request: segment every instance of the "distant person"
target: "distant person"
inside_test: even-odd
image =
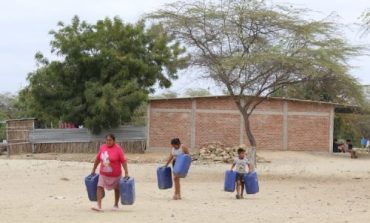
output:
[[[340,144],[339,144],[337,139],[335,137],[333,144],[333,153],[340,153],[341,152],[339,148]]]
[[[176,161],[176,157],[180,155],[181,154],[189,154],[189,149],[183,145],[182,146],[181,142],[179,138],[175,138],[170,141],[172,148],[169,157],[165,166],[167,167],[172,161],[172,165],[174,168]],[[175,175],[174,176],[175,190],[173,198],[175,200],[181,200],[181,196],[180,177]]]
[[[356,150],[355,152],[353,149],[353,145],[351,140],[349,139],[346,140],[346,146],[345,144],[346,151],[350,153],[351,154],[351,158],[357,158]]]
[[[94,165],[91,174],[94,175],[97,168],[100,163],[100,173],[98,182],[97,193],[97,207],[93,207],[92,210],[97,211],[102,211],[102,199],[104,195],[104,189],[110,190],[114,190],[115,193],[113,210],[119,210],[118,204],[120,196],[119,186],[119,182],[122,176],[122,166],[124,170],[125,178],[128,178],[128,173],[127,160],[125,156],[121,147],[116,143],[114,134],[108,134],[105,139],[106,143],[101,146],[99,151],[96,157]]]
[[[362,148],[366,148],[367,143],[367,139],[364,137],[362,137],[361,142],[360,140],[361,146]]]
[[[244,177],[247,172],[246,171],[246,167],[248,164],[248,171],[251,172],[252,170],[252,165],[249,161],[246,156],[246,151],[242,148],[237,149],[238,157],[235,158],[233,163],[231,167],[231,170],[233,170],[235,166],[236,176],[236,184],[237,182],[236,189],[237,193],[236,195],[236,199],[242,199],[245,197],[243,196],[244,190]]]

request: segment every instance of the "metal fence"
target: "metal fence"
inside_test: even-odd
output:
[[[36,129],[32,130],[29,134],[29,139],[31,143],[54,143],[77,142],[86,142],[99,141],[104,140],[105,136],[109,133],[113,133],[116,137],[116,141],[135,140],[141,140],[145,139],[145,127],[124,126],[119,128],[108,131],[104,131],[98,135],[94,135],[89,132],[88,129],[83,128],[81,129],[76,128],[66,129]]]
[[[30,132],[29,137],[33,153],[46,153],[50,152],[57,153],[96,153],[104,141],[105,136],[109,133],[113,133],[116,137],[116,141],[123,148],[125,152],[132,153],[143,153],[146,149],[145,127],[124,126],[120,128],[109,130],[111,131],[105,131],[98,135],[93,135],[86,129],[35,129]]]
[[[104,131],[98,135],[91,134],[87,129],[70,128],[64,129],[35,129],[35,119],[20,119],[16,120],[9,120],[6,122],[7,146],[7,155],[25,153],[45,153],[49,152],[62,153],[96,153],[103,142],[106,134],[111,133],[115,134],[116,138],[116,142],[124,148],[125,152],[134,153],[143,153],[146,149],[146,134],[145,127],[125,126],[110,130]]]

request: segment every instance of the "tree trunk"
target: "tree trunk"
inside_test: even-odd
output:
[[[254,136],[251,130],[250,126],[250,122],[249,117],[250,119],[250,113],[249,115],[246,111],[242,111],[241,110],[244,121],[245,131],[248,138],[250,144],[252,148],[249,154],[248,154],[252,164],[255,168],[257,166],[256,155],[256,141]]]

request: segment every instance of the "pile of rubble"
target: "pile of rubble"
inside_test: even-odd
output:
[[[237,150],[240,148],[246,149],[247,156],[250,150],[245,146],[247,145],[241,144],[243,145],[229,147],[222,144],[222,143],[215,142],[213,143],[207,143],[201,146],[198,152],[192,154],[192,156],[193,160],[198,161],[206,161],[217,162],[232,163],[237,156]],[[260,163],[268,163],[271,162],[266,160],[262,157],[256,155],[257,162]]]
[[[237,150],[240,148],[244,148],[248,152],[245,145],[235,146],[231,147],[227,147],[220,143],[215,142],[217,143],[207,143],[200,147],[199,152],[197,152],[193,154],[192,155],[193,160],[203,161],[207,161],[222,162],[229,163],[233,162],[233,161],[237,155]]]

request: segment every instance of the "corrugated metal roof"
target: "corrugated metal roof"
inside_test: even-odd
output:
[[[38,120],[35,118],[20,118],[18,119],[10,119],[5,121],[5,122],[12,121],[18,121],[33,120]]]
[[[291,98],[277,97],[267,97],[266,100],[274,100],[291,101],[298,102],[311,103],[324,104],[338,106],[344,106],[355,107],[352,105],[348,105],[330,102],[319,101],[307,100]],[[210,96],[205,96],[187,97],[167,98],[149,98],[149,101],[153,101],[170,100],[179,100],[177,99],[183,100],[190,99],[188,100],[194,99],[198,99],[217,98],[223,98],[232,97],[228,95],[212,95]],[[254,97],[252,96],[244,96],[247,97]]]

